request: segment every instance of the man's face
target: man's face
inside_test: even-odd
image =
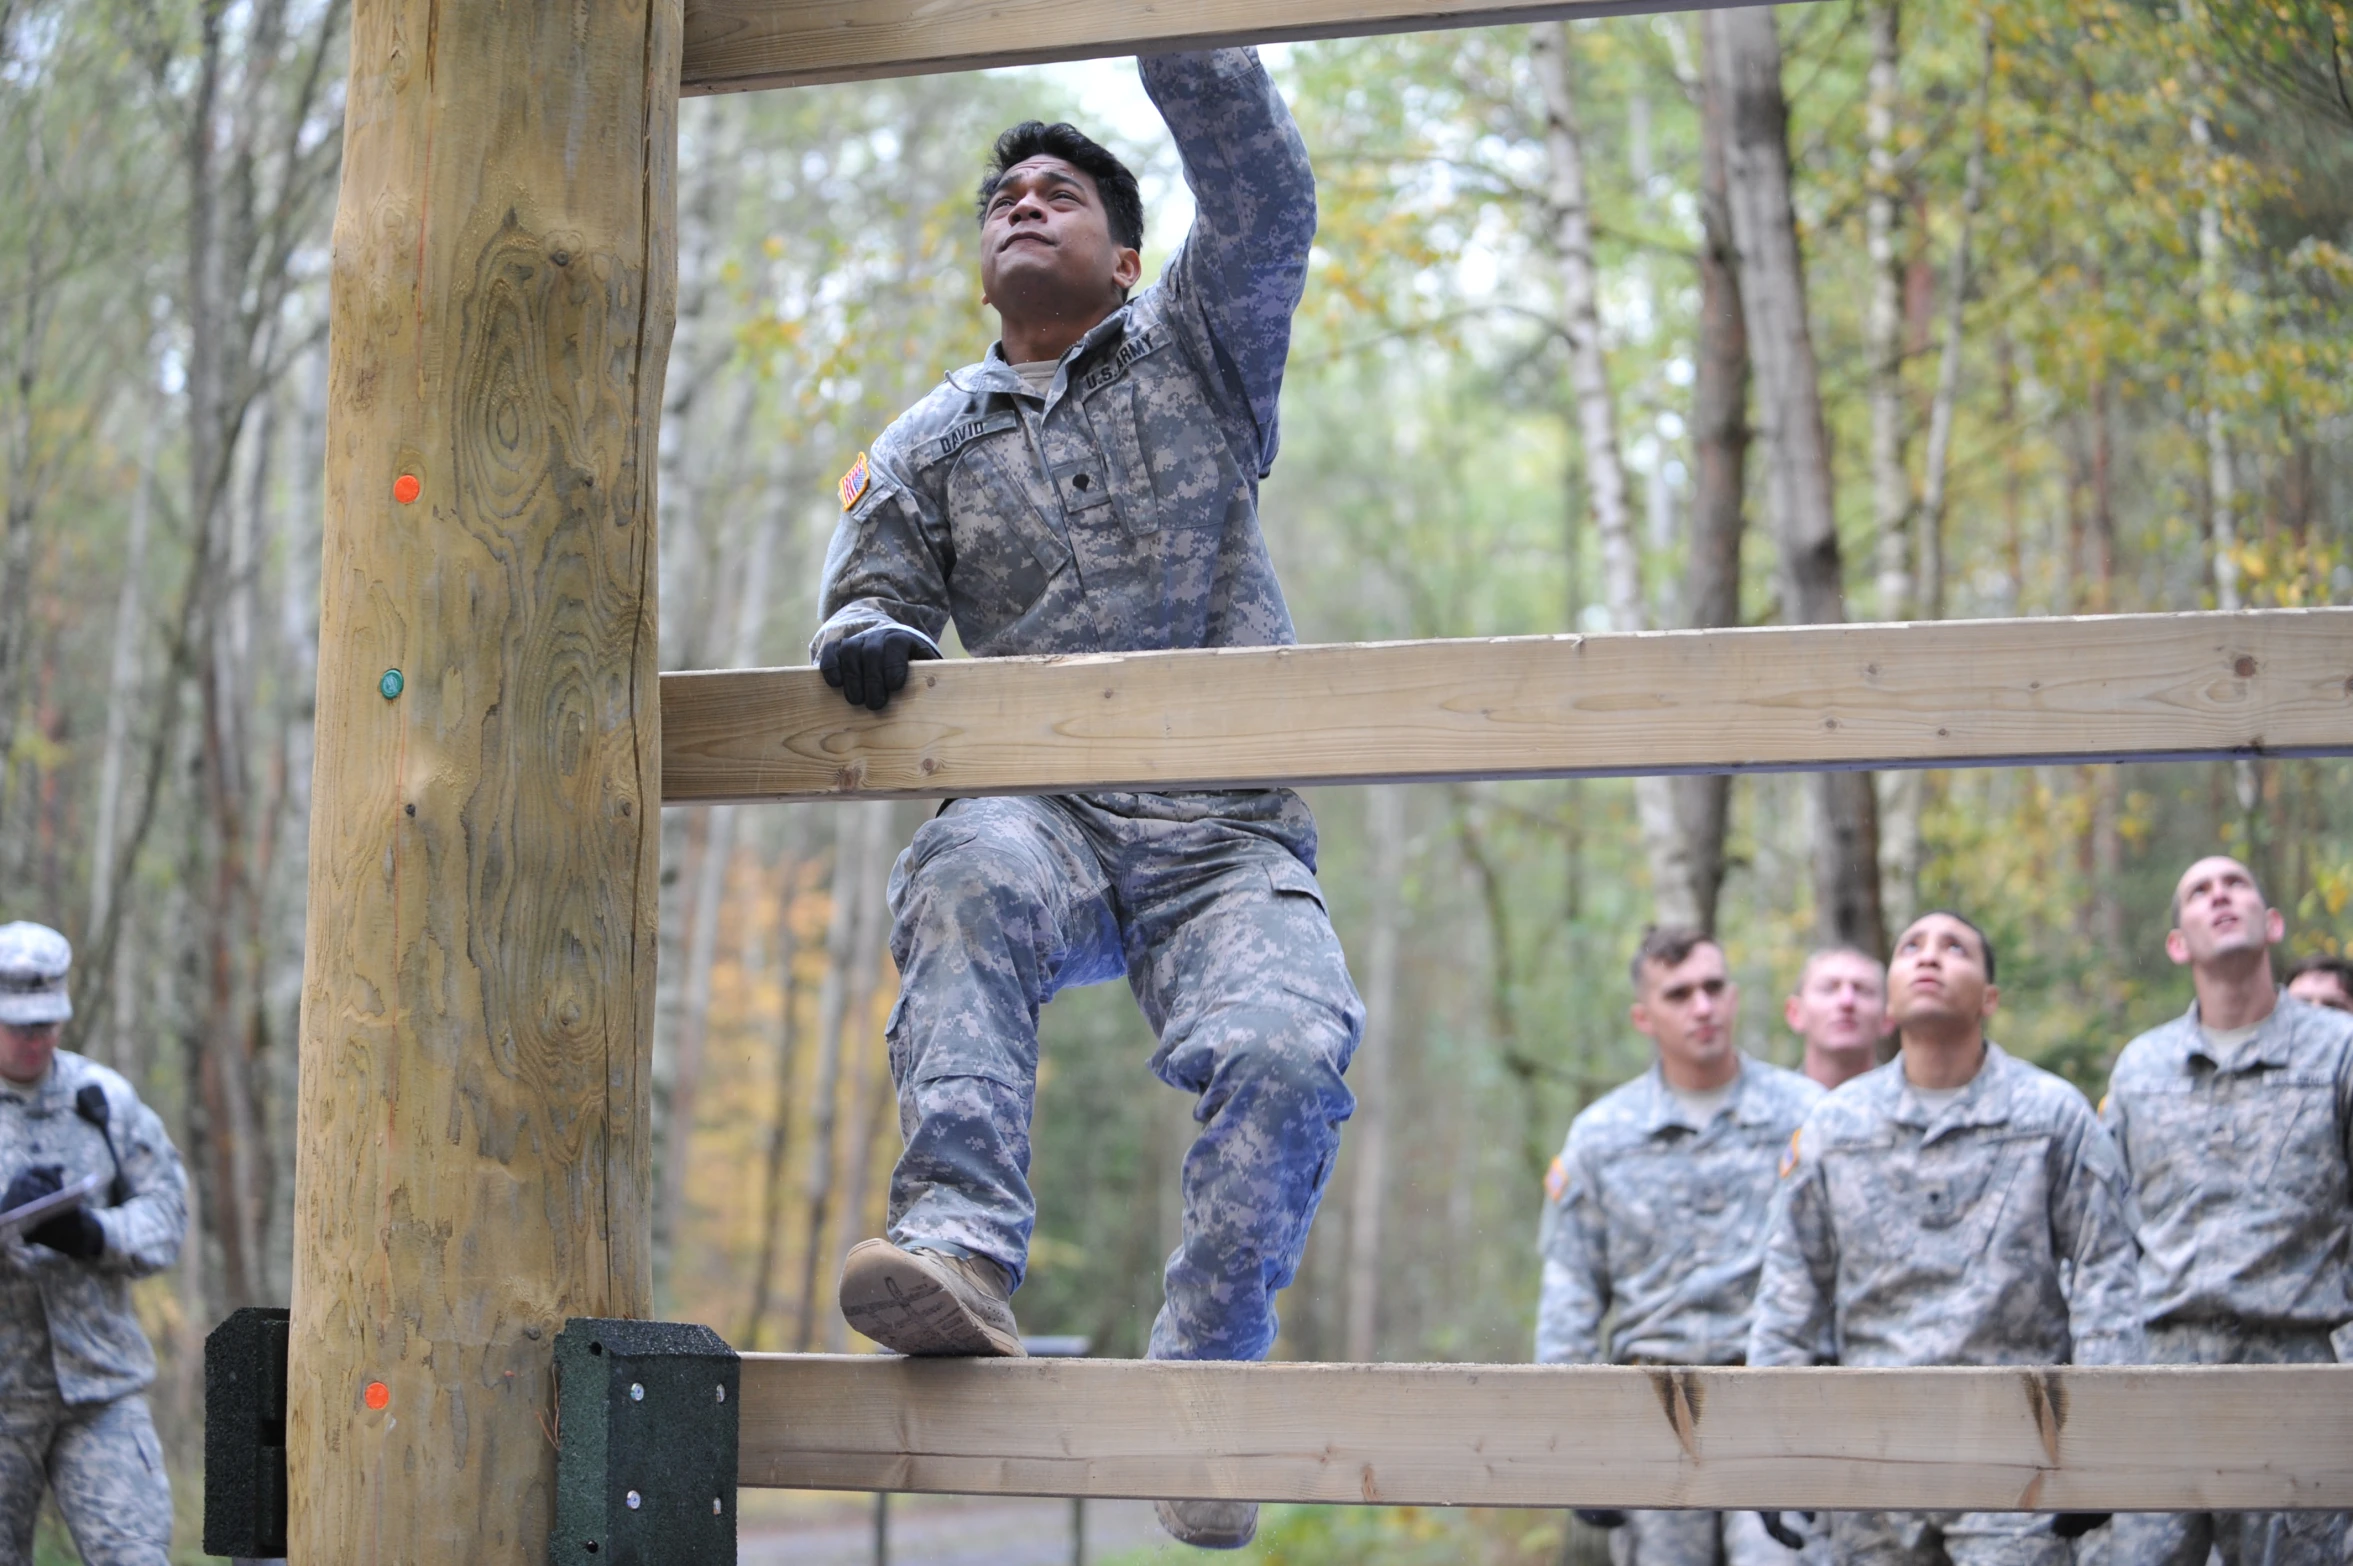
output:
[[[1817,958],[1808,966],[1799,986],[1785,1004],[1785,1022],[1810,1046],[1835,1055],[1868,1052],[1891,1028],[1886,1012],[1886,985],[1880,965],[1856,952],[1832,951]]]
[[[1630,1010],[1634,1027],[1656,1041],[1662,1058],[1702,1075],[1718,1070],[1732,1055],[1738,992],[1728,975],[1724,953],[1712,943],[1701,943],[1680,963],[1668,968],[1656,962],[1645,964],[1643,994]]]
[[[1983,947],[1975,930],[1949,914],[1933,913],[1916,920],[1899,938],[1888,967],[1888,1015],[1899,1028],[1946,1023],[1980,1022],[1995,1010],[1999,989],[1987,981]]]
[[[2353,1014],[2353,995],[2347,992],[2341,975],[2327,970],[2311,970],[2296,976],[2287,986],[2291,996],[2310,1004]]]
[[[2284,919],[2277,911],[2267,908],[2252,873],[2237,860],[2215,855],[2194,863],[2182,876],[2176,888],[2176,925],[2166,938],[2167,953],[2176,964],[2201,964],[2261,953],[2284,937]]]
[[[0,1023],[0,1076],[21,1084],[28,1084],[40,1080],[48,1070],[59,1040],[60,1024],[50,1023],[27,1025]]]
[[[1015,165],[1004,174],[983,215],[981,274],[984,300],[1002,313],[1029,318],[1108,313],[1141,273],[1138,252],[1115,243],[1094,177],[1059,158],[1042,155]]]

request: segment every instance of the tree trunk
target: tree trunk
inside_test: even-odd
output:
[[[1865,213],[1869,284],[1865,324],[1865,350],[1868,363],[1872,489],[1877,559],[1877,617],[1888,622],[1910,618],[1914,586],[1907,530],[1913,499],[1905,459],[1906,429],[1903,380],[1905,267],[1897,246],[1904,191],[1895,142],[1900,78],[1900,0],[1877,0],[1868,13],[1872,47],[1866,110],[1867,170]]]
[[[861,859],[868,868],[867,885],[862,889],[850,956],[845,1049],[851,1050],[849,1143],[843,1165],[842,1198],[835,1227],[833,1275],[838,1276],[848,1251],[865,1234],[876,1126],[893,1100],[892,1084],[879,1033],[873,1029],[873,1004],[888,931],[888,912],[882,879],[890,860],[892,808],[878,802],[864,808]],[[847,1349],[847,1324],[837,1311],[827,1315],[827,1350],[840,1353]]]
[[[681,17],[675,0],[579,7],[435,6],[423,0],[359,0],[352,43],[345,173],[335,229],[325,551],[302,1040],[296,1263],[289,1376],[290,1559],[302,1566],[464,1561],[476,1566],[541,1566],[547,1555],[556,1463],[547,1429],[554,1335],[569,1316],[642,1316],[650,1308],[648,1076],[659,870],[655,449],[674,288],[673,173]]]
[[[1731,112],[1730,201],[1782,562],[1787,619],[1802,623],[1835,623],[1844,619],[1842,568],[1833,502],[1829,447],[1807,310],[1791,190],[1780,54],[1772,10],[1741,9],[1706,12],[1711,38],[1710,60]],[[1817,938],[1884,954],[1886,937],[1880,892],[1876,807],[1868,773],[1834,772],[1811,775]]]
[[[693,885],[684,980],[678,1008],[667,1098],[667,1114],[652,1232],[657,1298],[667,1298],[678,1239],[698,1101],[700,1073],[707,1041],[712,978],[727,875],[732,862],[737,814],[734,806],[711,806]],[[739,578],[734,617],[726,652],[728,667],[743,668],[755,662],[769,604],[768,581],[776,530],[761,518],[752,522]]]
[[[1700,89],[1702,126],[1700,205],[1702,243],[1698,258],[1700,313],[1691,423],[1696,471],[1683,593],[1690,624],[1698,628],[1740,624],[1740,554],[1745,524],[1745,468],[1750,435],[1746,414],[1750,355],[1728,205],[1728,104],[1703,65]],[[1696,927],[1714,931],[1725,870],[1725,846],[1732,781],[1726,774],[1672,779],[1682,839],[1686,847]],[[1703,56],[1713,47],[1703,32]]]
[[[1387,1175],[1391,1057],[1397,1035],[1400,935],[1405,916],[1406,798],[1401,786],[1368,789],[1368,834],[1372,865],[1371,885],[1372,921],[1364,962],[1368,980],[1365,1031],[1350,1072],[1358,1103],[1351,1137],[1354,1164],[1350,1189],[1344,1358],[1361,1363],[1376,1358],[1383,1208]]]
[[[1957,410],[1966,304],[1972,281],[1972,245],[1975,220],[1982,207],[1988,171],[1991,88],[1996,60],[1992,15],[1989,11],[1980,23],[1980,70],[1972,109],[1973,129],[1954,249],[1948,266],[1946,311],[1936,385],[1931,406],[1916,544],[1919,608],[1925,618],[1941,618],[1944,611],[1945,585],[1943,534],[1953,429]]]
[[[799,1037],[796,1027],[798,938],[792,914],[801,888],[801,826],[804,819],[799,806],[789,806],[779,869],[780,882],[778,951],[780,1002],[773,1071],[773,1107],[763,1149],[760,1241],[751,1298],[740,1341],[747,1350],[759,1350],[773,1299],[783,1246],[787,1196],[786,1181]]]
[[[828,964],[818,999],[818,1063],[812,1103],[812,1137],[806,1193],[807,1231],[803,1270],[797,1295],[793,1351],[808,1353],[816,1341],[821,1264],[826,1256],[826,1221],[835,1189],[845,1022],[850,994],[859,908],[862,900],[883,895],[866,854],[873,834],[866,818],[889,807],[879,802],[836,807],[836,841],[831,889],[832,904],[827,943]]]
[[[1603,555],[1605,599],[1613,631],[1637,631],[1647,628],[1638,543],[1634,533],[1598,310],[1598,289],[1584,157],[1571,78],[1567,24],[1552,21],[1531,30],[1531,55],[1544,102],[1548,173],[1546,200],[1561,271],[1562,327],[1568,350],[1589,504]],[[1676,819],[1671,781],[1646,776],[1635,781],[1638,815],[1651,872],[1656,919],[1665,924],[1692,924],[1698,919],[1689,860]]]

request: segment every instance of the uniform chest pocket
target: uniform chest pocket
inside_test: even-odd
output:
[[[1005,446],[1022,438],[1013,432],[975,442],[958,455],[946,483],[946,505],[955,555],[950,584],[967,647],[985,639],[988,633],[1020,617],[1043,596],[1050,582],[1071,560],[1071,550],[1013,474],[1007,471]]]
[[[1901,1173],[1894,1185],[1920,1227],[1929,1230],[1951,1229],[1974,1211],[1985,1198],[2004,1159],[1998,1145],[1925,1150]]]
[[[1236,493],[1244,487],[1219,424],[1183,358],[1163,351],[1137,363],[1125,378],[1103,389],[1087,406],[1107,452],[1132,449],[1139,472],[1147,480],[1136,492],[1151,496],[1153,526],[1180,529],[1222,528]]]

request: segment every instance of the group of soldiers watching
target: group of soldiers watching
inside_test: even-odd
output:
[[[1905,1366],[2329,1363],[2353,1358],[2353,965],[2308,958],[2277,985],[2270,955],[2285,926],[2244,864],[2217,856],[2190,865],[2175,890],[2165,951],[2191,974],[2195,997],[2187,1012],[2125,1045],[2097,1110],[2072,1084],[2002,1051],[1986,1034],[1999,998],[1996,949],[1981,927],[1948,910],[1923,914],[1898,935],[1888,964],[1846,947],[1813,954],[1784,1010],[1806,1049],[1801,1073],[1745,1056],[1734,1041],[1738,995],[1720,945],[1694,929],[1651,929],[1632,962],[1632,1025],[1656,1043],[1655,1065],[1579,1114],[1546,1178],[1537,1359],[1554,1363]],[[1749,1566],[1793,1561],[1840,1566],[2206,1566],[2343,1566],[2352,1540],[2337,1513],[1593,1512],[1578,1515],[1609,1532],[1613,1566]]]

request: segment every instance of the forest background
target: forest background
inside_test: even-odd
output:
[[[2353,12],[2340,0],[1830,0],[1804,7],[1322,43],[1268,51],[1318,164],[1323,216],[1262,514],[1303,641],[1858,619],[2037,615],[2352,602]],[[157,1398],[187,1514],[200,1448],[201,1335],[236,1305],[285,1302],[319,552],[327,272],[340,139],[345,0],[0,0],[0,292],[0,916],[57,924],[77,943],[75,1047],[120,1067],[167,1119],[195,1181],[187,1261],[140,1296],[165,1366]],[[1575,1111],[1648,1058],[1624,1020],[1626,955],[1649,919],[1696,919],[1720,930],[1743,988],[1745,1047],[1792,1062],[1778,1001],[1818,939],[1878,946],[1914,909],[1958,906],[2000,945],[2000,1041],[2097,1092],[2116,1049],[2188,999],[2160,948],[2171,878],[2204,851],[2246,855],[2289,920],[2291,949],[2340,951],[2353,898],[2353,796],[2341,761],[1321,790],[1324,887],[1371,1012],[1354,1123],[1283,1323],[1283,1357],[1515,1360],[1529,1352],[1539,1174]],[[977,296],[972,187],[994,132],[1028,116],[1093,124],[1146,175],[1149,275],[1190,211],[1174,156],[1124,62],[690,100],[681,112],[679,317],[662,431],[663,666],[804,663],[836,474],[902,406],[994,335]],[[892,998],[883,879],[928,805],[666,811],[656,1093],[658,1307],[752,1348],[855,1348],[829,1298],[839,1253],[876,1227],[897,1135],[881,1027]],[[1190,1105],[1148,1075],[1149,1033],[1118,986],[1071,993],[1049,1008],[1035,1148],[1040,1217],[1022,1322],[1139,1353],[1172,1242]],[[1520,1527],[1481,1545],[1499,1559],[1553,1545]]]

